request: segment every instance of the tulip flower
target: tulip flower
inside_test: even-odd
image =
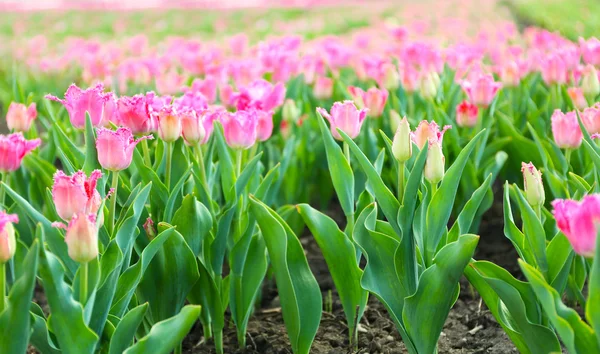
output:
[[[552,203],[554,209],[553,212],[558,228],[567,238],[571,244],[575,252],[586,257],[591,257],[595,254],[597,234],[597,226],[600,221],[600,195],[594,194],[586,196],[579,202],[574,200],[564,199],[556,199]]]
[[[581,117],[583,124],[590,135],[596,134],[600,134],[600,107],[597,103],[594,107],[585,108],[583,112],[581,113]]]
[[[521,79],[527,71],[527,67],[525,65],[522,61],[509,60],[500,67],[499,71],[500,81],[504,87],[517,87],[520,83]]]
[[[117,102],[117,107],[120,123],[131,130],[133,134],[146,134],[156,130],[156,124],[154,118],[149,113],[147,103],[147,96],[139,94],[131,97],[125,96],[119,98]]]
[[[180,137],[182,133],[182,129],[181,116],[177,109],[171,105],[162,107],[158,112],[152,113],[155,117],[158,127],[158,134],[160,138],[164,141],[168,143],[174,142]]]
[[[54,174],[54,183],[52,189],[52,196],[57,213],[62,219],[68,221],[76,214],[83,213],[90,214],[96,214],[101,204],[101,199],[100,195],[96,189],[97,180],[103,176],[100,170],[94,170],[88,178],[83,171],[79,171],[68,177],[64,172],[59,170]]]
[[[380,90],[374,87],[370,88],[367,92],[358,87],[350,86],[349,85],[348,90],[354,101],[359,108],[368,108],[368,116],[375,118],[380,117],[383,113],[384,108],[387,101],[388,95],[387,90]]]
[[[412,134],[412,138],[419,148],[419,149],[423,149],[428,142],[432,139],[441,141],[445,132],[452,127],[449,125],[444,126],[441,132],[436,122],[428,122],[424,120],[419,123],[416,129]]]
[[[20,167],[22,160],[26,154],[38,147],[41,143],[41,139],[26,140],[21,133],[15,133],[7,136],[3,135],[0,135],[0,172],[11,172],[16,170]]]
[[[426,180],[435,185],[440,182],[443,178],[445,173],[445,158],[443,154],[442,147],[442,143],[441,139],[433,138],[429,140],[428,153],[424,170],[424,175]]]
[[[421,96],[426,99],[431,99],[436,97],[439,88],[441,83],[438,73],[434,71],[431,71],[424,74],[421,78],[419,87]]]
[[[569,96],[572,101],[573,104],[576,109],[581,110],[585,109],[588,105],[585,97],[582,88],[578,87],[570,87],[567,91]]]
[[[390,63],[386,63],[381,66],[382,75],[381,86],[388,90],[393,91],[399,88],[400,84],[400,75],[395,65]]]
[[[130,129],[125,127],[120,127],[115,131],[104,128],[98,129],[97,134],[96,146],[98,153],[98,161],[103,168],[112,171],[119,171],[128,168],[131,163],[133,154],[133,150],[140,141],[147,139],[153,139],[152,135],[144,136],[135,140]]]
[[[402,119],[399,114],[395,111],[394,110],[390,110],[389,119],[390,117],[390,126],[392,130],[393,131],[397,131],[397,130]]]
[[[334,82],[333,79],[325,77],[317,77],[314,85],[313,92],[314,96],[318,99],[323,100],[331,98],[333,93],[333,86]]]
[[[483,108],[487,108],[493,100],[496,94],[501,87],[501,83],[495,82],[492,74],[480,74],[472,80],[466,80],[462,82],[462,87],[469,99],[471,103]]]
[[[253,146],[257,140],[258,115],[257,111],[253,110],[249,111],[238,111],[234,113],[223,113],[219,118],[223,128],[226,141],[229,146],[235,149],[247,149]]]
[[[260,110],[269,111],[273,110],[282,105],[285,98],[286,89],[282,82],[275,85],[263,79],[259,79],[242,88],[239,93],[234,93],[231,99],[239,110],[255,109]]]
[[[258,118],[257,131],[257,139],[260,141],[266,141],[271,137],[273,129],[273,112],[265,111],[257,111]]]
[[[544,204],[545,200],[545,194],[542,179],[542,175],[540,171],[531,163],[526,163],[522,162],[522,170],[524,182],[524,187],[526,198],[530,205],[534,207],[538,207]]]
[[[600,40],[594,37],[592,37],[586,41],[582,38],[579,38],[579,42],[582,56],[585,63],[595,65],[600,65]]]
[[[397,129],[393,139],[392,150],[394,157],[401,163],[405,163],[412,155],[412,146],[411,133],[410,126],[406,117],[404,117],[400,122]]]
[[[569,112],[565,114],[558,109],[556,109],[551,118],[552,132],[556,143],[560,148],[571,149],[577,149],[581,144],[583,136],[579,126],[577,117],[575,112]]]
[[[556,84],[566,84],[568,77],[568,70],[567,65],[563,59],[557,53],[553,53],[543,59],[540,65],[540,69],[544,82],[549,85]]]
[[[194,79],[191,86],[191,91],[201,93],[206,99],[209,103],[213,103],[216,101],[217,93],[217,82],[214,78],[208,77],[203,80],[201,79]]]
[[[457,124],[461,127],[472,127],[476,126],[478,119],[478,107],[468,101],[464,101],[456,107],[456,120]]]
[[[22,132],[25,132],[29,130],[33,121],[36,119],[37,115],[36,103],[31,103],[28,107],[23,104],[12,102],[11,103],[8,108],[7,114],[6,116],[7,126],[10,130]]]
[[[189,110],[181,112],[181,134],[183,138],[185,143],[190,146],[194,146],[198,144],[204,140],[206,133],[204,126],[202,122],[198,116],[195,111]]]
[[[286,99],[283,106],[282,111],[282,117],[284,121],[293,122],[297,121],[299,118],[301,113],[301,109],[297,106],[296,102],[292,99]]]
[[[360,132],[361,127],[369,109],[364,109],[358,110],[352,101],[348,101],[341,102],[335,102],[329,114],[324,108],[317,108],[317,112],[329,121],[332,134],[335,139],[339,140],[343,140],[337,130],[338,128],[345,133],[352,139],[356,138]]]
[[[587,65],[584,70],[581,82],[581,86],[583,93],[586,97],[594,98],[600,94],[600,81],[598,77],[598,73],[596,69],[593,65]]]
[[[4,271],[3,265],[7,262],[14,256],[16,249],[16,242],[14,228],[12,224],[14,223],[18,223],[19,220],[17,214],[8,214],[4,211],[0,211],[0,264],[3,267],[0,267],[0,271]],[[0,294],[0,301],[4,301],[3,296],[5,295],[4,290],[6,289],[0,289],[0,290],[4,291]]]
[[[64,99],[60,99],[52,95],[46,95],[47,99],[62,103],[68,111],[71,124],[75,127],[81,129],[85,128],[86,116],[86,111],[90,116],[93,126],[98,127],[104,125],[106,119],[104,112],[105,104],[113,97],[108,93],[103,92],[104,88],[102,83],[84,90],[73,84],[67,89]]]
[[[96,218],[95,214],[78,213],[74,215],[66,228],[67,229],[65,239],[68,249],[69,256],[74,260],[81,263],[86,263],[96,258],[98,254],[98,228],[96,224]]]

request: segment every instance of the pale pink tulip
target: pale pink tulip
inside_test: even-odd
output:
[[[183,138],[185,143],[190,146],[194,146],[198,144],[204,140],[206,133],[202,122],[196,112],[192,110],[181,111],[181,134]]]
[[[52,189],[52,196],[57,213],[63,220],[70,220],[76,213],[90,213],[95,214],[98,210],[101,203],[101,199],[100,195],[96,189],[97,180],[103,176],[100,170],[94,170],[88,178],[83,171],[79,171],[71,176],[67,176],[64,172],[59,170],[54,174],[54,183]]]
[[[444,133],[449,129],[453,128],[449,125],[444,126],[442,130],[440,130],[438,125],[435,121],[429,122],[423,119],[419,124],[415,130],[412,134],[412,138],[419,148],[419,149],[423,149],[427,143],[431,140],[442,142]]]
[[[96,214],[91,214],[80,213],[74,215],[68,225],[65,238],[65,242],[67,245],[69,257],[77,262],[86,263],[95,259],[98,255],[98,228],[96,224]]]
[[[564,113],[557,109],[556,108],[551,118],[552,131],[556,144],[561,148],[573,149],[578,148],[581,144],[583,136],[579,126],[577,117],[575,112]]]
[[[368,109],[365,108],[358,110],[353,102],[348,100],[349,101],[335,102],[329,114],[324,108],[317,108],[318,113],[329,121],[332,134],[335,139],[343,140],[337,129],[339,129],[353,139],[359,135],[361,127],[367,115]]]
[[[35,103],[31,103],[28,107],[23,104],[12,102],[11,103],[8,108],[7,115],[6,114],[7,125],[9,129],[15,131],[26,132],[30,129],[31,125],[37,116],[37,111]]]
[[[257,138],[260,141],[264,141],[268,140],[271,136],[273,131],[273,111],[258,111]]]
[[[222,113],[219,118],[223,128],[226,141],[229,146],[235,149],[247,149],[253,146],[257,139],[258,116],[257,111],[253,110],[249,111],[238,111],[234,113]]]
[[[16,251],[16,241],[14,231],[13,223],[18,223],[20,218],[15,214],[8,214],[4,211],[0,211],[0,264],[3,264],[9,261],[14,255]]]
[[[480,107],[485,108],[489,106],[493,100],[495,95],[501,87],[501,83],[495,82],[492,74],[479,74],[471,80],[466,80],[462,82],[462,87],[469,98],[470,102]]]
[[[153,139],[153,135],[144,136],[135,140],[130,129],[125,127],[120,127],[115,131],[103,128],[98,129],[97,134],[96,146],[98,153],[98,159],[101,166],[105,169],[112,171],[119,171],[128,168],[132,161],[133,151],[135,147],[141,140],[148,139]]]
[[[589,134],[591,135],[600,133],[600,107],[597,103],[595,106],[586,108],[584,110],[581,114],[581,118],[584,125]]]
[[[320,76],[316,78],[313,90],[314,97],[318,99],[323,100],[331,98],[333,91],[333,86],[334,82],[333,79],[326,77],[322,77]]]
[[[181,115],[177,108],[171,105],[167,105],[169,106],[164,106],[156,112],[152,113],[156,120],[158,127],[158,135],[163,141],[168,142],[175,142],[181,136],[182,130]]]
[[[582,89],[581,87],[571,87],[567,89],[568,94],[575,108],[579,110],[582,110],[588,107],[588,105]]]

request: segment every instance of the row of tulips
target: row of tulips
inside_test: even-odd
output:
[[[11,104],[6,120],[13,134],[0,137],[1,202],[4,210],[0,215],[1,329],[14,335],[0,337],[0,347],[16,353],[25,352],[29,343],[44,353],[132,353],[181,351],[181,342],[199,319],[206,339],[212,338],[217,352],[222,353],[226,312],[236,326],[240,347],[245,347],[248,322],[260,298],[263,280],[273,276],[280,296],[283,317],[293,353],[308,353],[321,319],[322,297],[298,239],[306,226],[323,252],[346,315],[350,346],[357,347],[358,328],[370,294],[378,298],[386,307],[410,353],[434,353],[447,315],[460,294],[459,279],[464,273],[518,349],[525,353],[560,352],[562,344],[572,353],[597,353],[600,343],[599,311],[600,265],[596,252],[600,151],[595,142],[600,116],[596,102],[600,89],[590,40],[577,46],[547,32],[538,32],[532,48],[547,54],[539,68],[521,72],[509,63],[499,73],[485,69],[483,62],[442,60],[438,52],[422,44],[404,45],[399,66],[389,60],[360,68],[339,60],[344,47],[331,40],[324,41],[328,59],[318,77],[287,70],[299,44],[291,38],[260,44],[258,53],[267,72],[231,85],[204,85],[214,79],[205,72],[177,97],[154,94],[116,95],[98,84],[84,90],[72,84],[61,99],[51,95],[36,105]],[[523,190],[506,182],[503,194],[505,234],[516,247],[526,283],[491,262],[473,260],[481,218],[494,202],[493,186],[498,178],[522,182]],[[38,277],[49,303],[49,315],[31,300]],[[336,199],[347,221],[341,226],[323,212]],[[586,308],[585,320],[562,303],[563,295],[568,303]],[[15,77],[13,99],[31,102],[20,93],[20,84]],[[567,88],[568,82],[582,91],[583,100]],[[414,82],[405,79],[408,72],[419,69]],[[588,67],[580,71],[581,55]]]

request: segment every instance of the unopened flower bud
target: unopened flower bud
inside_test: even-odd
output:
[[[545,201],[545,196],[541,172],[535,168],[535,167],[531,162],[527,164],[523,162],[522,165],[522,169],[524,181],[525,196],[530,205],[535,207],[536,206],[543,205]]]
[[[393,132],[394,131],[395,132],[397,130],[400,123],[402,119],[402,117],[400,117],[399,113],[393,110],[390,110],[390,115],[389,113],[390,121],[390,126]]]
[[[387,64],[383,64],[382,70],[383,74],[383,80],[382,84],[384,88],[390,91],[393,91],[399,88],[400,82],[400,77],[399,73],[397,69],[394,64],[389,63],[385,63]]]
[[[581,87],[585,96],[595,98],[600,92],[600,83],[597,71],[593,65],[589,65],[585,68],[581,83]]]
[[[18,216],[15,214],[8,214],[2,210],[0,213],[0,264],[3,264],[7,262],[14,256],[16,249],[16,242],[14,228],[12,223],[18,223]]]
[[[429,143],[429,146],[427,158],[425,166],[424,173],[426,180],[433,184],[436,184],[440,182],[444,176],[445,172],[445,158],[442,150],[441,141],[437,140],[431,139]]]
[[[301,113],[301,112],[295,101],[292,99],[286,99],[283,106],[282,111],[282,116],[283,120],[290,122],[294,122],[297,121]]]
[[[421,79],[420,88],[420,93],[423,98],[427,99],[434,98],[437,94],[438,89],[441,83],[439,76],[436,71],[431,71],[423,76]]]
[[[98,229],[96,225],[95,215],[82,213],[74,215],[69,223],[66,234],[65,239],[68,249],[69,256],[74,260],[81,263],[86,263],[97,257],[98,253]]]
[[[400,121],[397,129],[393,139],[392,150],[394,157],[401,163],[406,162],[412,155],[412,145],[410,125],[409,124],[406,117]]]

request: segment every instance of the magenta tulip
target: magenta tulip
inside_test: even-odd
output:
[[[144,136],[136,140],[134,138],[130,129],[122,126],[115,131],[103,128],[98,129],[97,134],[96,146],[98,153],[98,159],[101,166],[105,169],[112,171],[119,171],[128,168],[132,161],[133,151],[135,147],[141,140],[148,139],[153,139],[153,135]]]
[[[353,102],[348,100],[343,102],[335,102],[329,114],[324,108],[317,108],[318,113],[329,121],[331,130],[333,137],[339,140],[343,140],[341,136],[337,130],[338,128],[353,139],[359,135],[361,127],[367,114],[368,110],[365,108],[358,110]]]
[[[600,221],[600,195],[596,194],[587,196],[580,202],[574,200],[564,199],[558,199],[552,202],[554,209],[553,213],[555,217],[558,227],[570,242],[575,252],[586,257],[592,257],[595,253],[597,233],[597,226]]]
[[[104,113],[104,109],[105,105],[112,97],[109,93],[105,93],[102,83],[84,90],[72,83],[66,91],[64,99],[60,99],[52,95],[46,95],[47,99],[62,103],[68,111],[71,124],[75,127],[81,129],[85,127],[86,117],[86,111],[90,116],[92,124],[97,127],[103,126],[107,118]]]
[[[16,170],[20,167],[22,160],[26,154],[38,147],[41,143],[41,139],[26,140],[21,133],[15,133],[7,136],[3,135],[0,135],[0,172],[11,172]]]

